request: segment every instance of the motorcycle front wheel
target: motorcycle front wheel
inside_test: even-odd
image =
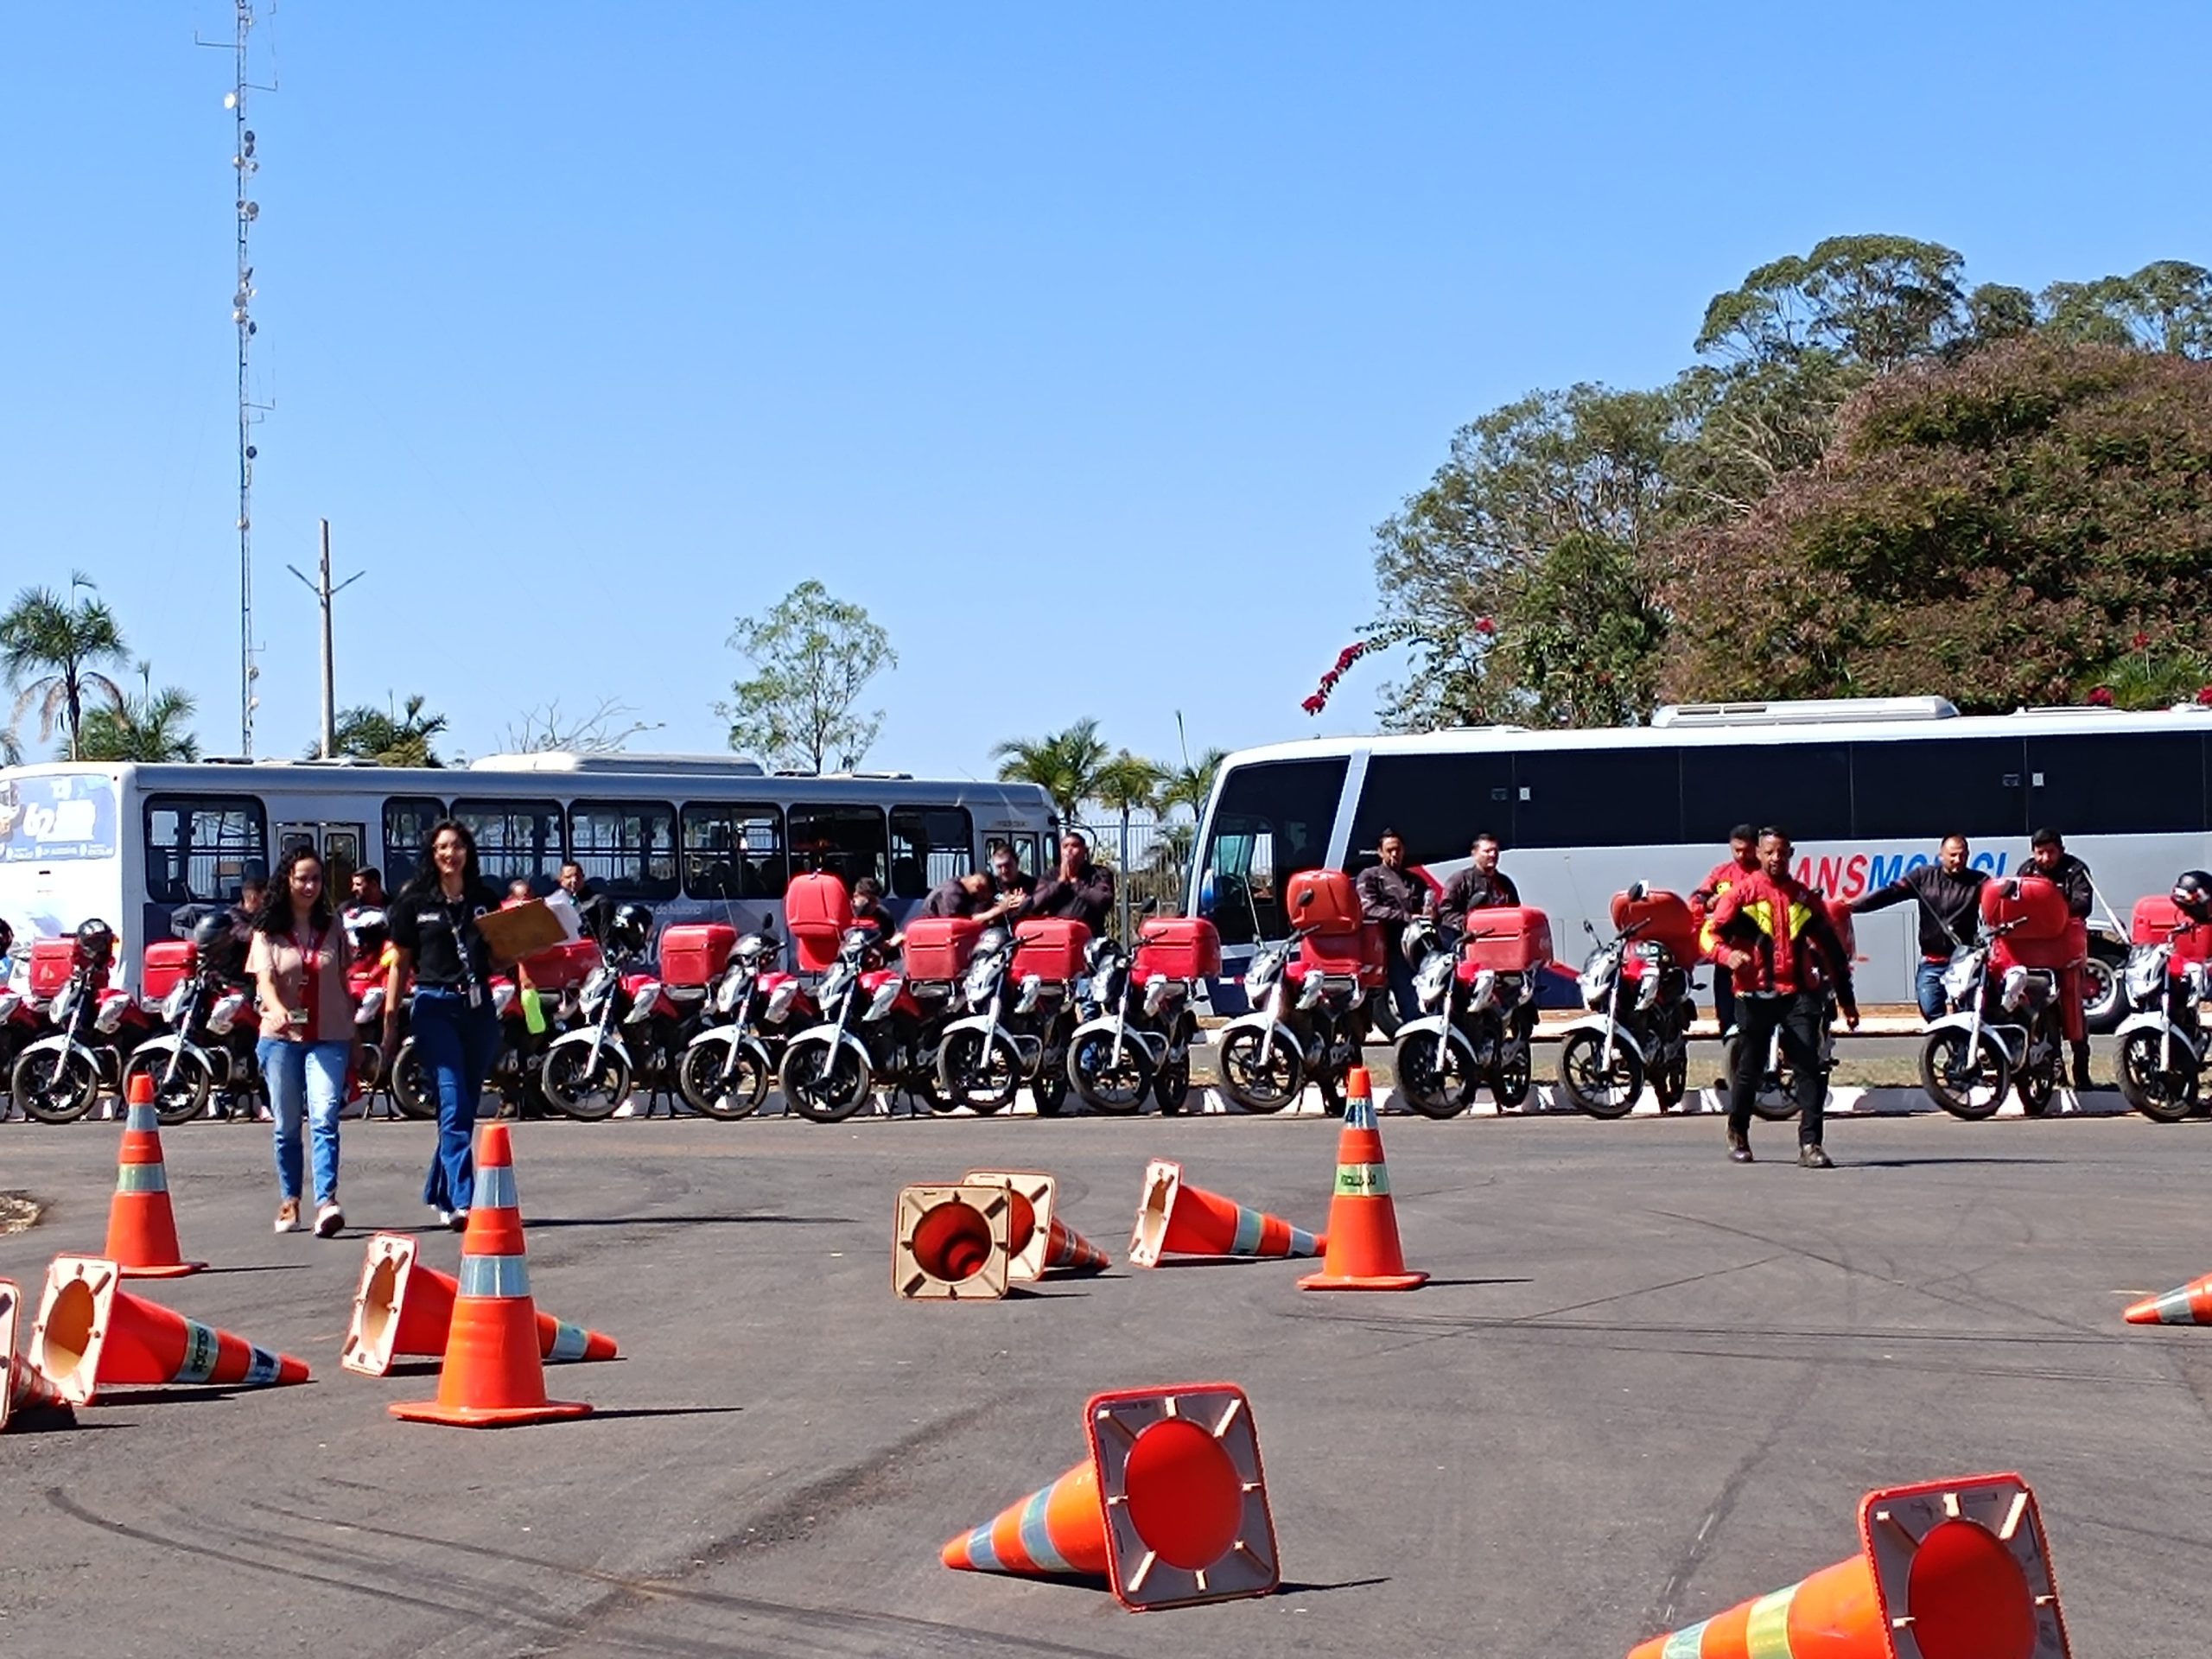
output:
[[[969,1028],[950,1033],[939,1050],[938,1078],[945,1111],[963,1104],[982,1115],[995,1114],[1012,1103],[1024,1076],[1019,1052],[1005,1033]]]
[[[2169,1069],[2160,1063],[2161,1035],[2157,1031],[2139,1030],[2127,1033],[2120,1045],[2118,1058],[2119,1089],[2132,1108],[2154,1121],[2167,1123],[2183,1122],[2196,1109],[2199,1090],[2198,1071],[2186,1048],[2177,1041],[2172,1051],[2176,1064]]]
[[[1155,1079],[1147,1051],[1131,1037],[1123,1035],[1119,1062],[1115,1059],[1115,1039],[1111,1034],[1093,1033],[1077,1039],[1067,1053],[1066,1078],[1086,1105],[1104,1114],[1128,1115],[1140,1111]]]
[[[1471,1101],[1475,1081],[1464,1053],[1448,1039],[1440,1044],[1432,1033],[1421,1033],[1400,1041],[1394,1060],[1399,1094],[1415,1111],[1432,1119],[1445,1120],[1465,1110]]]
[[[1262,1032],[1248,1027],[1228,1032],[1220,1044],[1217,1062],[1223,1091],[1245,1110],[1266,1114],[1277,1112],[1296,1102],[1305,1081],[1305,1059],[1294,1040],[1279,1039],[1269,1046]]]
[[[1974,1050],[1970,1052],[1966,1032],[1952,1029],[1930,1033],[1921,1053],[1921,1071],[1924,1090],[1942,1109],[1963,1120],[1980,1121],[1997,1112],[2012,1084],[2011,1065],[2001,1046],[1985,1032]]]
[[[581,1121],[598,1121],[608,1118],[631,1093],[632,1079],[629,1065],[612,1046],[602,1046],[594,1065],[590,1044],[581,1042],[568,1046],[556,1046],[547,1052],[540,1073],[540,1085],[548,1104],[562,1115]]]
[[[766,1099],[771,1079],[759,1064],[757,1056],[745,1046],[714,1043],[687,1046],[678,1063],[677,1081],[679,1094],[694,1110],[725,1121],[735,1121],[753,1114]]]
[[[1610,1065],[1606,1064],[1603,1033],[1592,1031],[1572,1032],[1562,1043],[1559,1064],[1560,1087],[1570,1103],[1586,1115],[1603,1119],[1618,1119],[1632,1110],[1643,1089],[1643,1068],[1640,1055],[1625,1039],[1614,1041]]]
[[[800,1037],[787,1047],[779,1071],[779,1084],[789,1105],[812,1122],[834,1124],[849,1119],[868,1102],[873,1074],[870,1064],[847,1042]]]
[[[1526,1102],[1532,1086],[1532,1057],[1525,1044],[1519,1044],[1509,1057],[1491,1075],[1490,1084],[1494,1100],[1501,1112],[1519,1108]]]
[[[178,1053],[174,1075],[170,1074],[168,1052],[159,1052],[135,1053],[123,1068],[123,1092],[127,1100],[132,1079],[143,1074],[151,1079],[157,1118],[162,1128],[179,1127],[204,1113],[214,1082],[206,1062],[188,1051]]]
[[[10,1091],[16,1103],[29,1116],[48,1124],[65,1124],[83,1118],[98,1099],[100,1079],[97,1066],[81,1051],[67,1049],[60,1051],[27,1052],[17,1058],[10,1074]]]
[[[2054,1101],[2060,1079],[2058,1059],[2055,1054],[2045,1062],[2023,1069],[2015,1075],[2014,1090],[2027,1116],[2038,1117],[2047,1115]]]

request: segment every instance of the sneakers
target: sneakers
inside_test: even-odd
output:
[[[1822,1147],[1817,1144],[1806,1144],[1800,1147],[1798,1162],[1802,1168],[1821,1170],[1833,1169],[1834,1166]]]
[[[1749,1164],[1755,1161],[1746,1137],[1732,1134],[1728,1136],[1728,1155],[1731,1161],[1738,1164]]]
[[[345,1226],[345,1217],[340,1205],[334,1200],[327,1200],[317,1205],[314,1230],[316,1236],[327,1239],[335,1237]]]
[[[438,1226],[450,1228],[454,1221],[454,1211],[441,1206],[433,1206]]]
[[[280,1235],[296,1232],[302,1230],[301,1205],[298,1199],[288,1198],[281,1201],[272,1230]]]

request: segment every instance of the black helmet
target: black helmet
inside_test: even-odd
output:
[[[629,902],[617,906],[606,928],[605,944],[625,951],[643,951],[652,933],[652,918],[650,908],[639,904]]]
[[[0,918],[0,957],[5,957],[11,950],[14,939],[13,929],[4,918]],[[4,975],[4,969],[0,969],[0,975]]]
[[[191,929],[191,942],[202,952],[214,950],[231,938],[232,928],[232,919],[221,912],[211,911],[200,918]]]
[[[96,918],[84,921],[75,931],[78,959],[82,962],[105,962],[112,958],[116,943],[113,929],[103,920]]]
[[[2201,870],[2190,870],[2182,874],[2174,882],[2171,896],[2177,909],[2198,921],[2212,919],[2212,874]]]

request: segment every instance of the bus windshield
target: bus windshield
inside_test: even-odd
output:
[[[1339,757],[1247,763],[1226,772],[1219,787],[1201,861],[1201,911],[1211,918],[1225,944],[1281,937],[1287,931],[1280,896],[1282,884],[1291,874],[1323,866],[1349,762]]]

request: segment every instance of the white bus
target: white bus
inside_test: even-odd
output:
[[[2133,900],[2212,861],[2212,708],[2136,713],[2078,708],[1967,717],[1936,697],[1662,708],[1647,728],[1548,731],[1497,726],[1426,734],[1297,741],[1236,753],[1224,763],[1200,829],[1187,907],[1216,921],[1230,976],[1255,941],[1287,931],[1279,897],[1286,877],[1306,868],[1364,868],[1386,827],[1405,836],[1409,860],[1441,880],[1465,863],[1476,832],[1496,833],[1525,901],[1548,912],[1559,955],[1580,963],[1585,920],[1605,931],[1611,894],[1637,880],[1688,893],[1726,854],[1726,835],[1738,823],[1780,825],[1795,839],[1800,877],[1835,898],[1855,899],[1934,856],[1947,833],[1968,836],[1975,867],[1999,874],[2020,869],[2034,829],[2050,824],[2088,863],[2113,912],[2092,918],[2122,932]],[[1859,919],[1862,1001],[1910,1003],[1917,947],[1914,908],[1908,904]]]
[[[1033,785],[916,780],[903,774],[772,775],[740,757],[581,756],[562,753],[490,757],[453,770],[386,768],[359,763],[51,764],[0,769],[0,913],[15,929],[21,955],[33,938],[59,936],[96,915],[123,935],[130,987],[136,991],[143,944],[171,937],[170,916],[182,904],[234,901],[248,873],[266,874],[289,849],[306,844],[321,851],[340,894],[355,868],[376,867],[392,893],[416,870],[430,827],[448,814],[473,829],[486,878],[502,889],[518,876],[547,892],[569,857],[609,899],[646,902],[660,920],[728,920],[742,931],[777,918],[790,876],[815,868],[878,879],[894,914],[904,914],[939,880],[982,866],[994,843],[1011,842],[1032,873],[1049,868],[1057,823],[1046,792]]]

